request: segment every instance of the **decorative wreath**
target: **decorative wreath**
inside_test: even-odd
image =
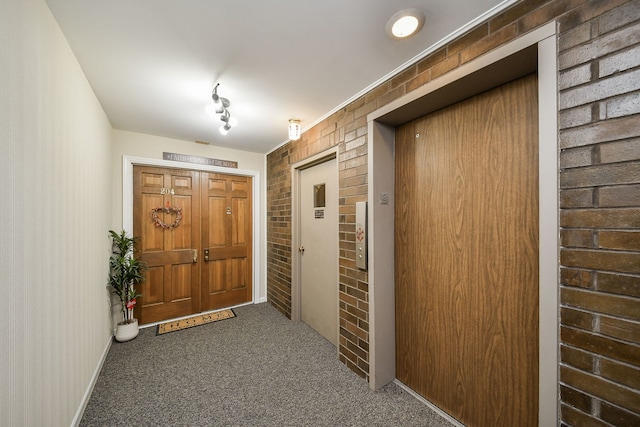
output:
[[[180,222],[182,218],[182,209],[175,207],[165,206],[167,207],[161,207],[155,208],[151,210],[151,216],[155,226],[160,227],[164,229],[173,229],[179,226]],[[175,221],[171,224],[167,224],[161,221],[158,216],[158,213],[175,214]]]

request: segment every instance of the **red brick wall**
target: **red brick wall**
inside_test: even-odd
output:
[[[560,184],[561,262],[561,362],[560,366],[561,418],[563,425],[640,425],[640,2],[636,0],[525,0],[453,41],[334,114],[304,134],[301,140],[281,147],[267,156],[268,208],[268,300],[288,317],[291,313],[291,165],[333,146],[339,145],[340,229],[340,336],[339,345],[340,359],[363,378],[369,379],[368,276],[355,268],[354,231],[355,201],[367,200],[367,114],[494,48],[555,19],[558,25]]]

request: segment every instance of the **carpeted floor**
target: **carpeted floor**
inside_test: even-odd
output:
[[[155,335],[155,328],[142,329],[138,338],[126,343],[113,343],[80,424],[84,426],[427,426],[448,427],[452,425],[393,383],[376,392],[370,390],[367,383],[337,360],[335,347],[302,322],[291,322],[267,303],[234,308],[238,317],[163,335]]]

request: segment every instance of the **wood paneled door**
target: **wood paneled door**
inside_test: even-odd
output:
[[[252,293],[252,244],[251,209],[252,203],[251,178],[247,177],[202,172],[202,236],[204,259],[202,274],[202,311],[210,310],[250,301]]]
[[[206,172],[136,165],[133,169],[134,183],[133,235],[141,238],[138,247],[140,259],[150,266],[145,280],[140,288],[136,315],[141,325],[252,301],[252,226],[251,193],[252,181],[250,177],[210,173]]]
[[[430,114],[400,127],[396,130],[396,229],[395,233],[396,311],[396,377],[467,426],[538,426],[538,161],[537,76],[531,75]]]

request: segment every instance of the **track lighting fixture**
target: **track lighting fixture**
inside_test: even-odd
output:
[[[219,129],[219,130],[222,135],[226,135],[231,128],[237,124],[237,121],[231,117],[228,109],[230,106],[230,101],[226,98],[219,96],[217,92],[218,87],[220,83],[217,83],[213,90],[212,95],[212,100],[214,105],[215,113],[220,115],[220,119],[223,123]]]

